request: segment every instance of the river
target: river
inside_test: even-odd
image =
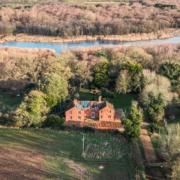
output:
[[[73,49],[81,48],[96,47],[105,47],[121,45],[122,46],[141,46],[152,45],[171,44],[176,44],[180,43],[180,36],[175,36],[177,37],[174,37],[166,39],[147,40],[145,40],[124,42],[112,41],[103,41],[99,40],[93,41],[72,42],[61,43],[39,42],[19,42],[13,41],[7,42],[0,44],[0,47],[12,47],[31,48],[40,48],[53,49],[58,54],[62,52],[63,51],[67,51]]]

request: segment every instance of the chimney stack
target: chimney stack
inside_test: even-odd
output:
[[[78,104],[78,100],[76,99],[74,99],[73,102],[74,105],[77,105]]]
[[[102,96],[99,96],[98,101],[100,104],[102,101]]]

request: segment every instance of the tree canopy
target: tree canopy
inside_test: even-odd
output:
[[[134,137],[139,137],[141,128],[141,124],[143,120],[143,115],[142,110],[138,107],[138,103],[135,101],[133,101],[131,106],[130,113],[126,116],[128,117],[124,119],[123,122],[125,130],[125,134],[128,136],[133,138]]]
[[[14,122],[17,127],[24,127],[37,126],[41,126],[46,117],[46,115],[49,110],[45,98],[46,95],[43,93],[39,91],[35,90],[32,90],[24,99],[24,100],[18,108],[15,113]]]
[[[46,99],[48,106],[52,108],[53,107],[57,105],[57,104],[62,102],[68,95],[68,84],[66,79],[62,77],[57,74],[53,73],[49,74],[46,74],[40,83],[40,88],[46,95],[45,99]]]

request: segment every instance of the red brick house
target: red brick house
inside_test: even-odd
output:
[[[115,109],[113,105],[110,103],[106,101],[102,101],[100,96],[99,101],[82,101],[74,100],[73,107],[66,111],[65,116],[66,121],[66,125],[73,125],[79,127],[91,127],[97,129],[109,130],[113,130],[120,129],[121,127],[121,122],[119,114]]]

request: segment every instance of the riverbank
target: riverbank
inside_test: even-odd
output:
[[[164,39],[173,37],[179,35],[180,35],[180,29],[166,29],[166,30],[155,32],[157,33],[135,33],[124,35],[110,35],[106,36],[102,35],[92,36],[87,36],[69,37],[65,38],[54,36],[48,36],[32,35],[22,34],[12,35],[8,35],[0,36],[0,43],[11,42],[9,41],[26,42],[50,42],[54,43],[73,42],[92,41],[100,40],[105,41],[116,41],[121,42],[145,40]]]
[[[35,58],[42,57],[40,58],[46,57],[55,56],[55,51],[53,49],[41,48],[27,48],[11,47],[0,47],[0,53],[2,58],[3,56],[2,60],[0,57],[0,62],[1,62],[7,58],[14,58],[12,57],[20,58],[27,57],[31,58]]]

